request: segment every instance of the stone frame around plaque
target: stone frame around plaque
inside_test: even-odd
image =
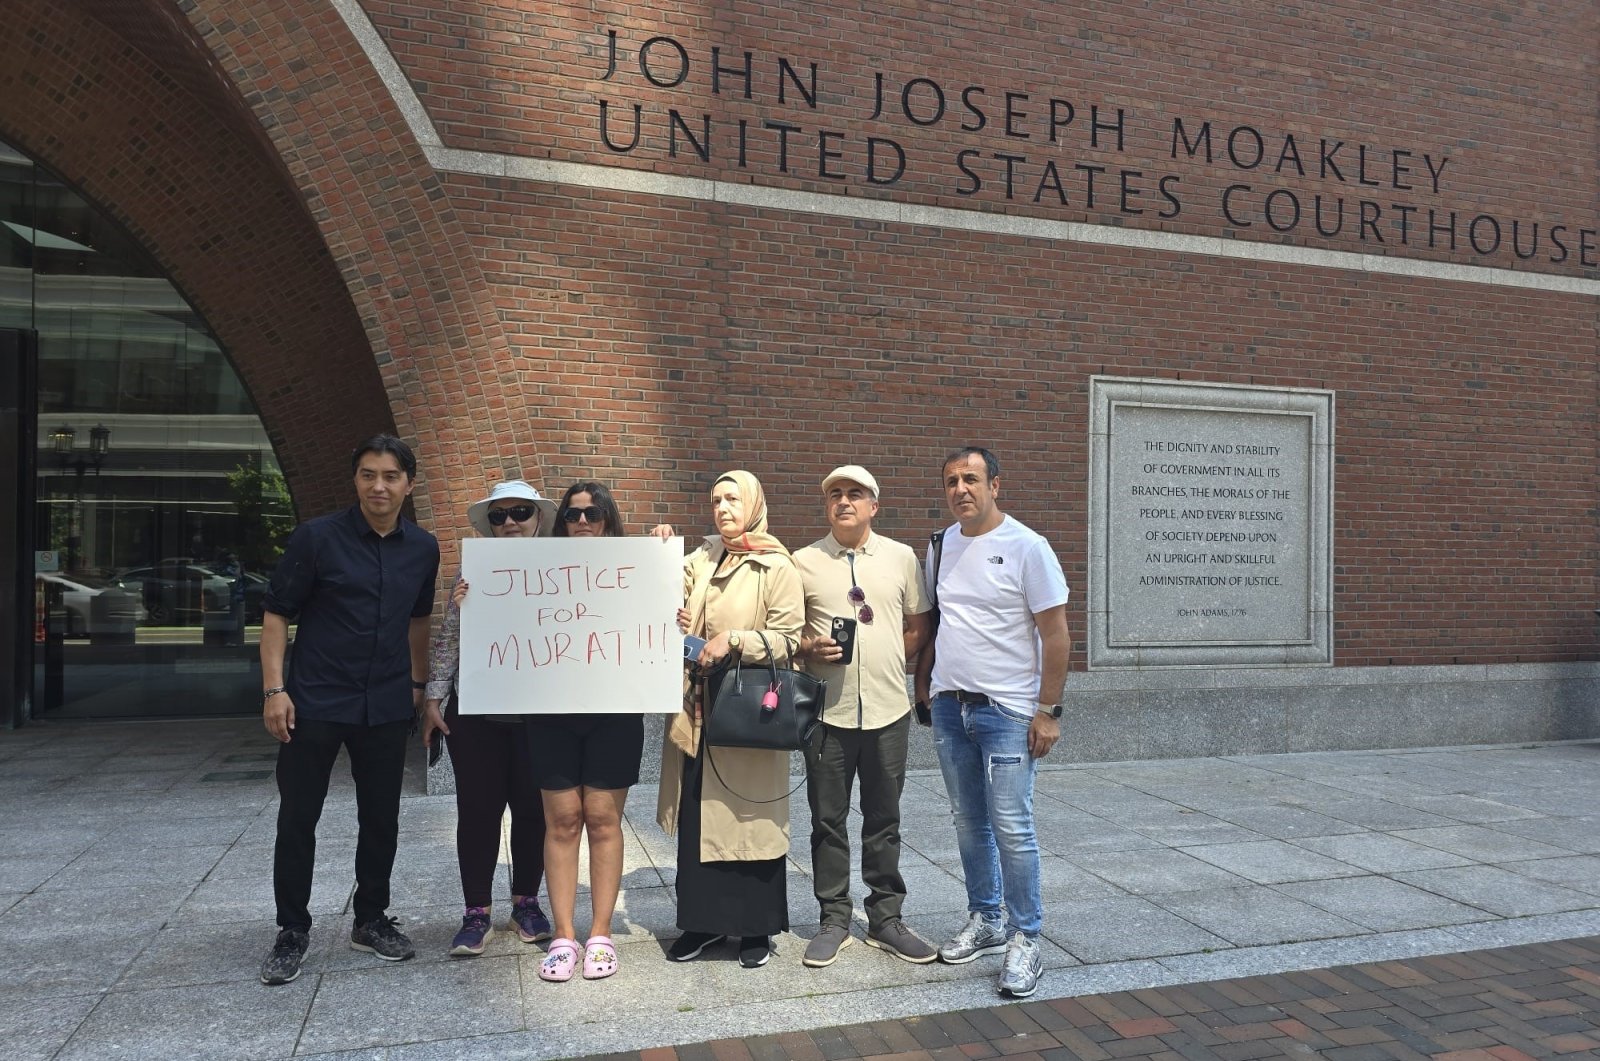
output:
[[[1089,557],[1087,663],[1091,669],[1179,667],[1331,666],[1334,391],[1104,376],[1090,377]]]

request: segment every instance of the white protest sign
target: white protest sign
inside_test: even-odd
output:
[[[462,714],[668,713],[682,709],[683,638],[675,619],[682,602],[683,539],[600,538],[466,539],[462,546],[462,573],[470,588],[461,609],[459,645],[459,708]]]

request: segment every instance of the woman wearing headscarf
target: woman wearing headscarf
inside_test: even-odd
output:
[[[512,818],[510,837],[513,910],[508,925],[525,944],[551,938],[551,925],[536,900],[544,870],[545,817],[523,717],[457,713],[454,701],[459,660],[459,613],[468,585],[458,575],[444,618],[432,641],[422,732],[425,745],[446,735],[456,784],[458,861],[465,906],[461,928],[452,941],[450,955],[462,957],[480,956],[493,933],[491,913],[492,887],[500,846],[502,819],[509,805]],[[468,520],[480,536],[505,538],[549,536],[557,506],[522,479],[497,483],[488,496],[468,507]],[[447,699],[451,701],[448,715],[440,710]]]
[[[722,938],[738,938],[740,964],[750,969],[766,964],[771,952],[771,936],[788,929],[787,885],[789,753],[737,748],[713,748],[714,767],[709,763],[701,726],[704,709],[715,699],[715,677],[703,688],[691,687],[684,711],[672,717],[665,732],[657,821],[668,834],[677,833],[677,925],[684,933],[668,951],[674,961],[690,961]],[[804,620],[804,598],[800,577],[786,548],[767,531],[765,495],[755,475],[738,469],[720,476],[712,486],[711,505],[716,533],[684,560],[685,607],[679,618],[687,633],[707,640],[699,660],[703,666],[768,662],[768,648],[784,663],[796,650]]]

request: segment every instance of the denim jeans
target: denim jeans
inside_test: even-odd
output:
[[[952,809],[966,885],[969,913],[981,913],[988,919],[999,919],[1002,899],[1007,913],[1006,934],[1021,932],[1030,939],[1039,937],[1042,925],[1040,861],[1033,814],[1033,783],[1037,764],[1029,753],[1027,740],[1031,719],[994,705],[962,705],[951,693],[940,693],[931,702],[935,744]]]

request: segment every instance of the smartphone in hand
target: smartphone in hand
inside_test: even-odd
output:
[[[683,651],[685,661],[691,663],[697,662],[701,651],[707,643],[706,639],[684,634],[684,646]]]
[[[857,628],[857,620],[850,618],[836,617],[831,620],[830,635],[831,639],[835,641],[843,651],[843,655],[837,660],[833,661],[838,664],[847,664],[853,661],[853,650]]]

